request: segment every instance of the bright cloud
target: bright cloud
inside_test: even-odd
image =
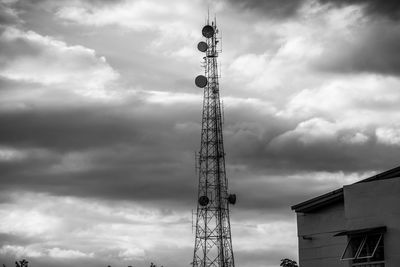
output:
[[[7,162],[8,161],[16,161],[24,159],[26,155],[25,154],[24,152],[19,150],[7,147],[0,147],[0,162],[3,161]]]
[[[87,254],[84,253],[76,250],[64,250],[56,247],[48,250],[48,254],[50,257],[57,258],[61,258],[70,259],[86,257],[93,257],[93,253]]]
[[[4,55],[2,67],[0,69],[0,75],[4,78],[11,80],[41,84],[55,88],[59,87],[91,96],[94,96],[104,91],[106,85],[114,81],[119,77],[118,73],[109,66],[104,57],[100,57],[96,55],[94,50],[86,48],[82,46],[69,46],[64,42],[60,41],[48,36],[44,36],[32,31],[23,31],[13,27],[7,27],[0,36],[0,41],[6,50]]]

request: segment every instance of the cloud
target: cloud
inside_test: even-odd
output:
[[[17,210],[13,211],[9,210],[7,213],[3,211],[1,212],[1,216],[3,219],[0,225],[1,233],[7,233],[16,234],[29,237],[44,234],[50,231],[55,231],[59,222],[58,218],[53,218],[44,214],[37,213],[39,212],[23,210],[25,211]],[[22,219],[24,218],[29,218],[29,220]],[[3,207],[7,207],[5,204]]]
[[[282,18],[286,19],[295,17],[302,8],[306,5],[317,3],[324,4],[329,4],[333,7],[360,6],[365,10],[365,14],[369,16],[378,16],[396,20],[399,18],[400,12],[400,4],[395,0],[386,1],[374,0],[325,0],[309,1],[305,0],[295,1],[280,1],[272,0],[274,1],[251,0],[242,1],[236,0],[229,0],[236,8],[244,10],[251,10],[259,14],[259,16],[264,14],[271,18]]]
[[[101,5],[88,5],[83,2],[77,2],[73,5],[61,6],[57,12],[56,15],[60,18],[73,22],[98,26],[102,26],[112,24],[135,29],[138,30],[143,30],[157,28],[163,24],[167,19],[171,17],[172,13],[178,16],[187,16],[190,6],[184,2],[175,0],[170,2],[168,5],[161,5],[155,1],[140,1],[117,1],[108,6],[104,1]]]
[[[198,40],[200,29],[199,22],[191,15],[201,8],[198,2],[194,2],[189,4],[185,1],[179,0],[174,0],[166,4],[155,1],[117,1],[113,3],[90,4],[80,1],[70,5],[61,5],[54,7],[57,18],[64,23],[68,23],[82,25],[105,28],[112,26],[117,27],[112,31],[122,32],[124,41],[132,38],[132,42],[139,43],[138,40],[142,40],[147,44],[141,48],[140,54],[146,53],[149,56],[146,64],[151,64],[151,57],[156,56],[158,62],[154,62],[150,70],[155,75],[156,66],[159,62],[161,54],[169,60],[189,60],[195,62],[196,51],[193,46]],[[126,35],[127,30],[135,38]]]
[[[66,250],[55,247],[56,248],[49,249],[48,252],[49,257],[56,258],[61,258],[70,259],[86,257],[93,257],[93,253],[88,254],[75,250]]]
[[[88,257],[93,257],[93,254],[86,254],[79,251],[73,250],[63,250],[59,248],[53,248],[49,249],[45,252],[31,246],[25,246],[27,247],[21,246],[5,245],[0,248],[0,255],[11,255],[17,258],[37,258],[47,256],[51,258],[55,258],[72,259]]]
[[[376,135],[376,128],[397,128],[399,117],[399,113],[396,107],[396,101],[400,96],[398,90],[399,82],[397,78],[372,75],[351,76],[328,78],[320,84],[316,84],[315,88],[300,90],[289,98],[284,107],[267,107],[273,105],[266,102],[243,102],[238,106],[226,105],[225,139],[228,163],[257,171],[272,173],[281,171],[287,174],[304,170],[313,171],[328,170],[333,171],[341,170],[349,172],[393,167],[397,164],[393,157],[397,156],[398,150],[383,144]],[[376,160],[382,157],[386,160]]]
[[[1,137],[4,142],[17,145],[26,145],[36,147],[45,147],[49,149],[61,150],[78,148],[82,149],[94,146],[112,144],[128,139],[135,138],[137,134],[137,129],[128,124],[130,121],[128,118],[120,117],[116,120],[116,110],[111,107],[105,107],[103,110],[101,106],[93,106],[89,108],[70,109],[72,110],[37,109],[20,112],[4,113],[0,115],[1,120],[7,127]]]
[[[21,237],[30,237],[29,245],[24,238],[16,238],[2,239],[0,243],[0,259],[7,257],[28,257],[29,261],[33,263],[47,259],[47,265],[54,261],[77,260],[82,261],[90,258],[94,263],[105,262],[115,263],[119,261],[129,262],[133,261],[141,265],[150,258],[154,259],[159,256],[152,253],[154,246],[160,246],[159,255],[163,255],[165,246],[185,247],[191,243],[190,227],[183,227],[189,224],[189,213],[182,214],[174,211],[165,212],[150,206],[145,207],[140,204],[132,202],[111,203],[95,200],[82,199],[73,197],[58,197],[41,194],[24,193],[20,191],[19,194],[11,194],[12,201],[6,204],[1,204],[2,215],[15,212],[21,215],[18,219],[25,218],[25,222],[34,227],[24,227],[15,223],[16,218],[9,216],[2,216],[2,224],[9,225],[20,230],[13,233]],[[49,219],[44,223],[35,219],[35,215]],[[0,224],[0,231],[9,232],[8,228]],[[47,226],[48,230],[41,232],[36,230]],[[173,238],[168,238],[178,233],[181,233]],[[154,238],[160,241],[154,244]]]
[[[190,262],[193,249],[190,221],[190,212],[186,211],[181,212],[174,209],[163,210],[156,206],[144,206],[139,202],[110,202],[101,200],[87,199],[72,197],[50,196],[46,194],[20,192],[11,195],[12,201],[1,205],[1,209],[6,213],[12,210],[21,214],[27,210],[51,218],[63,218],[57,221],[51,220],[46,223],[49,228],[60,228],[56,231],[48,231],[40,233],[28,229],[30,238],[29,242],[25,239],[26,233],[19,232],[13,238],[1,239],[0,244],[0,260],[8,264],[10,258],[16,257],[21,258],[27,257],[31,264],[43,266],[50,266],[55,263],[63,264],[66,258],[71,261],[90,266],[102,264],[124,264],[147,265],[150,261],[167,265],[176,264],[183,260]],[[264,251],[270,251],[270,266],[274,266],[272,261],[279,261],[279,256],[295,250],[295,226],[291,223],[255,213],[235,220],[240,215],[233,209],[232,220],[234,240],[234,250],[237,255],[245,255],[251,252],[266,260],[259,252]],[[238,256],[235,261],[251,266],[256,266],[256,262],[248,261],[247,257]],[[3,217],[3,222],[9,224],[13,223],[13,218]],[[249,249],[256,241],[259,245],[259,251]],[[44,223],[33,220],[30,224],[39,226]],[[281,238],[281,232],[285,232],[285,238]],[[260,236],[268,237],[260,241]],[[30,218],[30,214],[26,214],[25,218]]]
[[[1,119],[6,128],[1,137],[8,149],[28,155],[23,161],[7,162],[8,175],[5,179],[11,187],[29,188],[63,194],[72,191],[77,195],[126,199],[132,197],[129,192],[136,192],[134,199],[174,199],[177,189],[168,184],[172,182],[161,178],[167,175],[174,177],[173,181],[180,183],[183,190],[182,198],[187,200],[194,185],[183,178],[190,174],[194,147],[189,145],[198,142],[199,124],[196,120],[200,113],[200,101],[197,110],[193,106],[199,94],[165,93],[158,91],[149,92],[147,86],[143,91],[131,90],[122,94],[123,101],[108,103],[87,103],[73,97],[75,105],[64,104],[66,97],[56,94],[54,106],[37,105],[32,109],[32,102],[23,100],[23,108],[1,114]],[[229,164],[236,166],[252,167],[256,172],[272,168],[273,173],[304,171],[319,171],[325,168],[331,171],[361,171],[370,161],[349,151],[370,151],[376,143],[375,128],[371,125],[377,122],[377,115],[366,114],[357,126],[351,118],[359,111],[350,111],[357,103],[357,108],[364,109],[373,106],[388,107],[389,99],[374,100],[358,98],[346,90],[356,85],[360,80],[323,87],[337,76],[314,77],[316,72],[308,65],[317,55],[322,43],[313,46],[312,40],[327,27],[335,32],[345,29],[358,19],[350,16],[360,10],[353,7],[329,10],[327,14],[322,7],[311,9],[305,8],[298,14],[305,17],[299,22],[283,22],[280,32],[281,47],[269,48],[262,54],[241,54],[231,65],[227,72],[227,77],[236,77],[245,90],[240,87],[239,97],[235,96],[237,87],[227,93],[232,95],[226,99],[226,140]],[[69,58],[57,58],[58,53],[71,51],[72,65],[82,62],[106,70],[111,67],[92,50],[81,46],[70,46],[53,38],[33,32],[16,30],[8,32],[5,39],[14,43],[18,39],[27,46],[26,57],[34,57],[34,61],[41,62],[42,58],[37,56],[42,49],[55,50],[54,59],[68,62]],[[24,85],[35,84],[39,90],[47,90],[44,99],[51,100],[48,91],[56,83],[68,87],[74,84],[67,68],[62,78],[51,77],[55,82],[28,81],[9,78],[3,81],[11,88],[13,82]],[[397,83],[370,79],[377,90],[358,89],[361,95],[375,94],[382,84],[394,87]],[[20,172],[21,166],[29,168],[38,180],[38,185],[24,181],[26,174]],[[105,75],[99,82],[101,88],[114,79]],[[150,187],[156,180],[169,190],[160,190]],[[86,9],[100,11],[103,5],[81,6]],[[111,175],[120,182],[114,185],[107,180]],[[114,7],[120,9],[129,3],[117,2]],[[326,161],[316,164],[314,160],[322,156]],[[317,21],[325,22],[318,27],[309,27]],[[241,76],[242,65],[250,66]],[[294,159],[305,153],[309,155],[299,160]],[[346,111],[341,114],[334,114],[335,109]],[[386,90],[391,96],[396,97],[392,90]],[[352,168],[345,162],[356,163]],[[93,183],[106,186],[92,187]],[[178,160],[182,154],[187,160]],[[391,121],[397,118],[394,111]],[[29,50],[35,46],[39,51]],[[316,51],[310,51],[310,46],[314,47]],[[170,158],[171,152],[177,158]],[[388,160],[385,166],[393,164]]]
[[[19,1],[9,5],[23,24],[10,21],[1,31],[0,124],[1,211],[5,219],[0,224],[0,259],[10,266],[12,257],[29,254],[33,266],[67,266],[65,257],[71,256],[68,265],[85,266],[129,265],[146,266],[152,261],[163,266],[182,266],[190,263],[193,250],[190,210],[196,207],[195,151],[199,149],[202,91],[194,88],[193,78],[202,69],[198,66],[202,56],[196,49],[207,8],[203,2],[176,1],[171,2],[147,1]],[[237,264],[248,266],[277,266],[282,257],[296,257],[295,217],[289,206],[395,166],[400,155],[398,151],[399,128],[397,63],[381,50],[396,51],[392,45],[397,39],[397,27],[388,18],[367,16],[361,5],[321,5],[315,2],[277,1],[220,2],[216,3],[217,17],[223,36],[224,50],[219,59],[222,67],[221,91],[224,101],[224,137],[230,192],[238,194],[238,203],[230,209],[234,248]],[[381,64],[370,55],[357,51],[361,48],[387,59]],[[14,223],[23,216],[33,219]],[[375,38],[382,39],[381,46]]]
[[[316,65],[319,69],[345,73],[379,73],[385,75],[391,75],[398,76],[400,73],[400,59],[397,55],[399,54],[399,49],[396,44],[400,41],[400,28],[397,22],[381,20],[369,20],[356,23],[358,24],[353,24],[350,38],[339,38],[339,40],[330,42],[325,46],[320,58],[316,60]]]
[[[59,41],[51,37],[41,35],[32,31],[23,31],[13,27],[6,27],[2,32],[0,38],[0,43],[2,47],[2,56],[0,60],[0,76],[5,79],[49,86],[51,86],[54,91],[56,87],[94,97],[101,94],[107,84],[118,79],[118,73],[111,68],[107,63],[104,57],[100,57],[95,54],[95,51],[81,46],[68,46],[65,42]]]
[[[82,196],[91,196],[130,199],[157,199],[168,198],[173,200],[178,191],[185,198],[192,193],[194,183],[184,177],[193,176],[194,148],[190,144],[195,142],[199,126],[191,121],[192,113],[196,113],[189,103],[184,103],[174,111],[168,103],[161,104],[154,95],[146,105],[138,103],[132,108],[133,102],[128,102],[126,108],[110,105],[90,106],[83,109],[62,110],[58,109],[31,110],[22,112],[3,113],[0,119],[7,129],[1,137],[4,143],[13,144],[3,149],[4,159],[3,166],[7,171],[7,175],[1,178],[5,191],[6,184],[12,187],[47,191],[60,194],[76,194]],[[36,177],[30,184],[26,178],[32,175]],[[160,187],[152,186],[158,180]],[[185,114],[180,111],[187,106]],[[143,116],[152,112],[151,116]],[[19,158],[15,155],[24,155]]]
[[[255,0],[247,0],[243,1],[237,0],[229,0],[230,3],[240,10],[248,10],[255,11],[273,18],[287,18],[295,15],[300,7],[301,7],[304,1],[296,1],[286,0],[282,1],[276,0],[269,1]]]
[[[15,10],[7,6],[6,3],[1,2],[0,5],[0,25],[12,25],[20,22],[20,21],[17,14],[16,14]]]
[[[283,250],[279,249],[271,249],[267,251],[260,249],[256,249],[241,251],[243,250],[234,251],[235,255],[235,259],[243,259],[244,263],[243,267],[244,266],[259,266],[261,265],[271,267],[278,266],[280,260],[285,258],[296,259],[297,255],[291,252],[289,247],[285,247],[287,248]]]
[[[35,248],[19,246],[6,245],[0,248],[0,255],[7,255],[7,254],[15,256],[16,258],[25,257],[38,257],[42,256],[42,253],[41,252],[34,249]]]
[[[268,23],[268,12],[263,9],[263,5],[274,5],[275,1],[248,1],[235,3],[239,6],[254,6],[254,12],[267,13],[265,17],[257,15],[254,23],[248,27],[248,33],[258,23],[264,32],[264,34],[272,29],[280,30],[270,37],[271,41],[280,43],[279,53],[271,54],[271,50],[264,51],[260,54],[247,55],[234,59],[236,63],[231,65],[252,66],[247,68],[241,68],[245,79],[247,71],[258,78],[249,82],[252,86],[264,76],[256,72],[251,72],[255,67],[258,71],[264,62],[263,68],[269,75],[269,79],[264,79],[260,82],[269,86],[278,86],[276,80],[280,81],[279,76],[272,75],[272,62],[279,62],[278,59],[303,60],[303,63],[296,62],[296,66],[303,64],[309,64],[318,70],[343,73],[379,73],[385,75],[399,75],[400,60],[397,56],[399,53],[397,44],[400,36],[398,23],[388,18],[399,11],[399,4],[379,1],[363,1],[320,1],[320,5],[312,1],[290,1],[296,15],[291,15],[276,28]],[[295,66],[286,64],[283,68],[289,68]],[[277,0],[276,5],[286,7]],[[282,52],[288,53],[286,57],[280,56]],[[366,15],[366,11],[368,15],[373,13],[379,17]],[[266,8],[272,12],[274,8]],[[264,19],[264,25],[259,22]],[[285,73],[281,69],[278,73]],[[255,18],[249,16],[251,21]],[[324,5],[329,2],[332,5]],[[254,56],[257,60],[251,60]]]
[[[324,3],[329,3],[336,6],[351,5],[360,5],[364,6],[367,14],[375,16],[381,16],[397,20],[400,14],[400,3],[395,0],[384,1],[376,0],[338,0],[318,0],[319,2]]]
[[[400,131],[399,127],[382,127],[376,129],[376,134],[378,141],[379,142],[385,144],[385,145],[398,146],[400,145]]]
[[[7,147],[0,147],[0,162],[18,161],[24,159],[26,155],[23,152],[16,149],[11,148]]]

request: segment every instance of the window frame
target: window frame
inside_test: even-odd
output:
[[[384,233],[365,233],[361,234],[353,235],[348,235],[348,241],[340,259],[342,261],[347,261],[351,260],[364,259],[373,258],[378,248],[380,243],[383,238]],[[379,234],[380,235],[378,239],[375,244],[373,252],[371,256],[367,256],[359,257],[360,254],[362,250],[363,249],[369,235],[374,235],[374,234],[378,235]],[[347,250],[353,238],[360,237],[360,236],[364,236],[361,242],[358,246],[357,250],[353,257],[345,258],[344,259]]]
[[[373,252],[371,255],[372,256],[366,256],[360,257],[359,253],[360,254],[366,242],[368,237],[368,234],[366,234],[366,237],[364,239],[364,244],[360,246],[356,259],[364,259],[373,258],[377,250],[382,238],[383,238],[383,233],[379,233],[380,236],[376,242]],[[369,234],[369,235],[373,235],[374,234]],[[378,236],[378,233],[377,234]]]
[[[354,256],[350,258],[344,258],[347,250],[351,243],[352,239],[353,239],[360,236],[361,235],[356,235],[358,236],[349,236],[348,238],[347,244],[342,254],[341,259],[342,261],[347,260],[353,260],[357,259],[357,257],[360,252],[361,247],[364,245],[366,238],[367,237],[364,237],[358,246],[357,250]]]

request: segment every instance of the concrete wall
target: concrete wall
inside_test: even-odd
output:
[[[298,213],[297,218],[299,242],[299,263],[301,267],[349,267],[348,263],[340,261],[341,255],[347,242],[347,237],[332,237],[336,233],[345,230],[346,224],[343,201],[317,211],[313,213]],[[306,240],[302,237],[304,236],[313,238],[310,240]]]
[[[344,187],[345,211],[345,216],[347,220],[346,227],[349,230],[380,226],[387,226],[387,232],[384,239],[385,253],[385,267],[400,267],[400,178],[390,179],[350,185]]]

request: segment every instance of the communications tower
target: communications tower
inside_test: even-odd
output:
[[[219,90],[219,77],[217,60],[220,46],[219,42],[218,31],[215,19],[210,25],[209,20],[202,30],[202,34],[206,39],[198,43],[198,50],[204,53],[204,63],[205,73],[196,77],[195,84],[199,87],[204,89],[201,138],[201,145],[198,159],[199,173],[198,196],[196,218],[195,240],[193,262],[193,267],[234,267],[234,258],[232,246],[229,211],[229,205],[236,202],[236,194],[228,194],[228,182],[226,177],[225,162],[225,155],[223,142],[222,121],[221,106]]]

